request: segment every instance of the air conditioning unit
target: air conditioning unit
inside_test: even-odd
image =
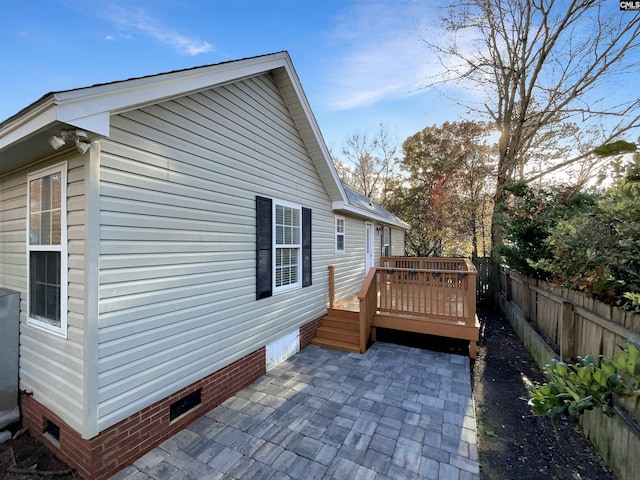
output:
[[[19,420],[20,416],[18,403],[19,337],[19,321],[20,293],[0,287],[0,405],[0,429]]]

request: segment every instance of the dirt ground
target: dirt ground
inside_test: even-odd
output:
[[[56,458],[50,450],[31,436],[28,431],[15,438],[0,444],[0,480],[32,480],[36,479],[59,480],[82,480],[80,476],[73,471],[63,462]],[[10,430],[13,434],[19,430],[15,425]],[[32,471],[34,473],[21,473],[22,470]]]
[[[607,470],[595,448],[573,429],[572,422],[561,422],[555,431],[549,419],[532,416],[527,403],[526,381],[544,381],[544,377],[503,315],[488,309],[481,309],[477,312],[484,327],[477,358],[473,365],[473,381],[478,427],[478,446],[482,480],[615,480],[615,476]],[[56,480],[80,480],[80,476],[73,472],[48,476],[10,472],[11,467],[55,473],[69,468],[27,433],[0,445],[0,480],[31,480],[37,478]],[[378,333],[378,340],[393,341],[419,347],[461,353],[467,348],[464,342],[445,343],[432,337],[406,338],[388,331]]]
[[[473,367],[473,384],[477,421],[481,480],[498,479],[565,480],[612,480],[616,478],[607,468],[596,449],[578,432],[574,430],[572,421],[559,421],[557,431],[548,418],[533,416],[527,403],[528,395],[525,381],[545,382],[544,376],[522,344],[519,338],[505,317],[501,313],[487,309],[480,309],[478,313],[483,329],[478,355]]]

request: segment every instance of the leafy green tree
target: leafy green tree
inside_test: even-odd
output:
[[[640,311],[640,157],[636,154],[635,161],[622,169],[625,176],[602,198],[587,211],[577,213],[572,217],[560,221],[545,242],[552,255],[543,261],[538,262],[537,266],[551,275],[559,283],[569,288],[581,290],[601,300],[635,308]]]
[[[406,139],[403,145],[403,158],[397,164],[400,174],[394,181],[385,206],[411,223],[412,228],[407,237],[408,253],[421,256],[440,255],[458,256],[478,254],[478,240],[484,230],[484,222],[490,210],[487,206],[490,196],[492,178],[491,150],[486,141],[491,127],[487,124],[461,120],[428,127]]]
[[[506,266],[526,275],[546,279],[551,276],[547,266],[553,261],[554,256],[548,240],[559,222],[573,217],[577,212],[590,210],[597,199],[597,195],[585,193],[575,187],[557,186],[546,189],[533,189],[523,182],[517,182],[504,186],[512,195],[512,201],[508,204],[504,203],[499,206],[503,213],[500,220],[504,235],[504,241],[495,248]]]

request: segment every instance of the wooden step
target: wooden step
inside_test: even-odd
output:
[[[325,339],[331,339],[355,344],[359,346],[359,332],[356,330],[350,330],[342,328],[327,326],[323,323],[321,327],[318,328],[316,333],[317,337]]]
[[[322,325],[324,326],[342,329],[356,332],[359,331],[359,319],[353,319],[345,317],[337,316],[329,314],[322,317]]]
[[[327,309],[327,315],[325,316],[335,317],[359,321],[359,312],[350,311],[337,309]]]
[[[336,309],[328,309],[327,314],[321,319],[322,323],[316,332],[316,337],[312,340],[312,344],[328,348],[336,349],[344,351],[360,353],[359,340],[359,316],[358,312],[345,311]]]
[[[312,344],[326,348],[335,349],[349,352],[360,353],[359,345],[347,342],[317,337],[312,340]]]

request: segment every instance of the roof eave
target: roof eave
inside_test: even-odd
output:
[[[352,205],[342,201],[334,201],[332,207],[335,212],[345,213],[370,220],[383,224],[393,226],[405,230],[410,230],[411,226],[399,219],[393,219],[384,217],[353,206]]]

